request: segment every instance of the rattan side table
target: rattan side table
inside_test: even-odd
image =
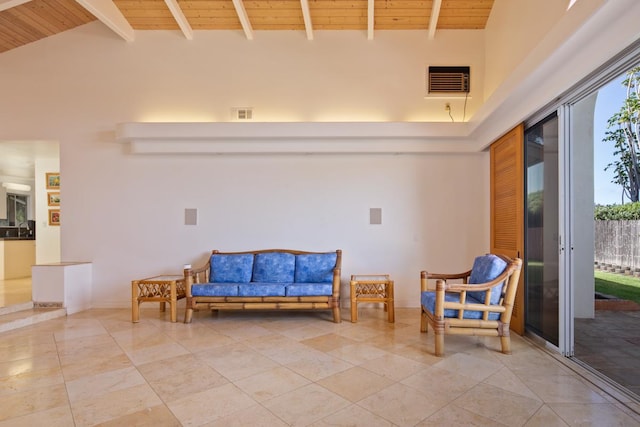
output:
[[[171,322],[177,322],[177,303],[178,299],[184,298],[186,295],[184,276],[161,275],[139,280],[132,281],[132,322],[139,322],[139,305],[143,302],[160,302],[160,311],[164,313],[167,302],[170,306],[170,312]]]
[[[351,311],[351,321],[355,323],[358,317],[357,304],[361,302],[368,302],[383,303],[385,311],[388,313],[388,320],[391,324],[395,321],[394,310],[394,284],[389,275],[352,275],[350,283]]]

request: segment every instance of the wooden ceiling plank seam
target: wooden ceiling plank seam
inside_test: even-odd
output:
[[[438,22],[440,16],[440,12],[442,4],[442,0],[433,0],[429,23],[428,32],[428,39],[432,41],[435,37],[435,33],[437,28]]]
[[[70,17],[62,5],[54,0],[51,1],[47,0],[35,0],[38,7],[37,13],[45,19],[56,26],[60,31],[64,31],[68,29],[73,28],[79,25],[75,17]]]
[[[4,14],[0,14],[0,28],[18,43],[22,45],[35,41],[40,40],[43,36],[39,37],[30,32],[28,28],[25,28],[22,22],[16,22],[15,20],[11,20],[10,15]]]
[[[369,0],[355,1],[344,1],[340,2],[326,1],[316,1],[318,0],[310,2],[310,8],[315,9],[324,9],[339,10],[358,9],[362,9],[366,10],[368,7]]]
[[[71,14],[77,18],[80,25],[96,20],[97,18],[86,9],[76,2],[74,1],[66,1],[64,2],[59,2],[62,7]]]
[[[224,11],[224,13],[217,12],[208,10],[185,10],[185,15],[189,20],[191,24],[193,19],[198,17],[202,18],[215,19],[233,19],[238,24],[238,28],[241,28],[241,26],[235,11]]]
[[[308,0],[300,0],[300,4],[302,9],[302,12],[307,40],[314,40],[313,30],[313,26],[311,17],[310,12]]]
[[[242,0],[232,0],[234,6],[239,20],[246,37],[249,40],[253,40],[253,30],[248,16],[243,4]]]
[[[303,15],[302,11],[300,7],[294,9],[290,9],[266,10],[262,9],[256,10],[251,10],[247,9],[247,14],[251,19],[252,23],[254,18],[276,16],[294,16],[302,20],[303,20]],[[315,14],[313,17],[315,18]]]
[[[275,16],[269,16],[267,17],[262,17],[261,19],[257,19],[252,21],[253,25],[257,28],[257,26],[265,23],[269,24],[275,22],[279,24],[290,24],[299,25],[304,30],[304,22],[302,18],[298,18],[290,16],[289,17]]]
[[[61,19],[65,28],[63,30],[68,30],[95,20],[97,18],[83,8],[78,4],[66,2],[59,2],[59,6],[55,6],[56,11],[60,12],[59,20]]]
[[[432,7],[432,0],[374,0],[376,4],[376,8],[384,7],[387,8],[412,8],[423,9]]]
[[[0,1],[0,11],[8,10],[12,8],[16,7],[29,2],[30,0],[10,0],[6,1]]]
[[[147,9],[145,10],[161,9],[163,10],[167,8],[166,3],[162,2],[145,2],[121,0],[118,0],[114,2],[121,11],[132,10],[140,10]],[[180,6],[184,9],[184,7],[181,2]]]
[[[41,33],[42,37],[50,36],[58,33],[59,29],[55,26],[51,24],[41,16],[28,8],[16,7],[7,12],[17,17],[22,22]]]
[[[177,1],[178,0],[164,0],[166,4],[181,30],[183,34],[187,40],[193,40],[193,30],[190,25],[181,8]]]
[[[131,42],[136,38],[132,27],[114,3],[110,0],[75,0],[113,31],[125,40]]]
[[[82,25],[95,19],[94,15],[93,15],[74,0],[37,0],[47,4],[51,14],[56,14],[58,20],[60,20],[67,29],[74,28],[80,25]]]
[[[447,8],[492,8],[494,0],[443,0],[443,6]]]

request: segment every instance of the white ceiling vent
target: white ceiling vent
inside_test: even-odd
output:
[[[231,115],[232,120],[237,121],[239,121],[252,120],[253,116],[253,111],[251,107],[235,107],[231,109]]]
[[[436,93],[468,93],[470,90],[470,66],[429,66],[427,74],[427,86],[429,94]]]

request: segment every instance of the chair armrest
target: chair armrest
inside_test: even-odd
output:
[[[428,284],[428,280],[436,280],[441,279],[446,283],[447,280],[461,280],[466,283],[471,273],[471,269],[465,272],[448,274],[449,273],[430,273],[427,271],[421,271],[421,292],[424,292],[430,290]]]

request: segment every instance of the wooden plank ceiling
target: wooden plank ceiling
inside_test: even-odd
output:
[[[314,30],[372,30],[371,24],[375,30],[428,30],[434,6],[440,5],[436,29],[484,29],[495,0],[373,0],[373,21],[369,22],[369,0],[234,0],[212,0],[177,0],[177,4],[191,30],[247,30],[247,25],[252,30],[306,30],[309,36],[310,27]],[[0,3],[0,53],[82,25],[95,20],[94,16],[75,0],[6,0]],[[173,0],[111,0],[133,30],[181,30],[176,17],[168,6]],[[305,24],[304,14],[306,3],[310,20]],[[242,23],[242,7],[248,20]],[[12,2],[18,3],[12,7],[5,6]]]

